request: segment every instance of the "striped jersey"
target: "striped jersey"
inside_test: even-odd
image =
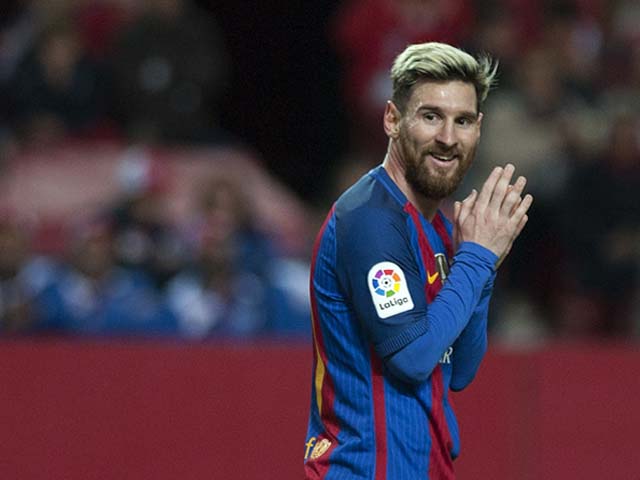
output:
[[[310,284],[314,357],[310,414],[304,454],[305,479],[454,479],[453,463],[459,451],[459,436],[449,392],[460,390],[471,382],[486,350],[488,305],[495,276],[496,255],[476,243],[462,242],[454,256],[451,238],[451,225],[440,211],[432,221],[427,221],[407,199],[383,167],[379,166],[366,174],[336,201],[323,224],[314,245]]]

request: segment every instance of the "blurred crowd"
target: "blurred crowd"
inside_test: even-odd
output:
[[[175,196],[171,165],[162,159],[167,150],[137,147],[113,151],[113,177],[102,180],[115,184],[113,191],[92,208],[74,207],[63,218],[29,215],[38,209],[7,208],[0,213],[0,324],[5,334],[67,335],[121,337],[129,335],[199,340],[211,338],[248,339],[266,335],[282,337],[307,337],[309,332],[308,267],[302,256],[300,243],[288,241],[272,229],[261,227],[266,221],[258,217],[263,209],[248,193],[257,191],[250,163],[235,172],[216,163],[216,169],[205,164],[189,186],[186,214],[175,215]],[[193,155],[188,152],[178,152],[176,170]],[[64,160],[64,151],[53,151],[50,159],[59,164]],[[223,152],[222,161],[240,161]]]
[[[308,269],[313,233],[326,208],[354,179],[381,161],[387,146],[380,119],[391,89],[388,70],[393,58],[409,43],[432,40],[448,42],[474,52],[488,52],[499,60],[499,84],[487,101],[478,158],[457,197],[481,183],[493,165],[511,162],[529,179],[528,189],[536,198],[526,230],[501,269],[493,304],[491,334],[504,341],[529,343],[554,338],[626,338],[640,334],[640,12],[640,4],[632,0],[349,0],[326,3],[333,10],[330,23],[320,27],[339,61],[342,101],[336,108],[348,112],[348,143],[342,155],[329,163],[332,181],[311,199],[302,198],[312,219],[297,248],[264,230],[255,215],[256,195],[244,188],[242,180],[215,172],[194,191],[193,207],[185,219],[166,218],[163,181],[144,158],[123,158],[118,170],[120,191],[102,210],[68,220],[60,247],[47,252],[33,246],[33,226],[7,207],[0,211],[0,330],[8,334],[62,333],[100,335],[158,335],[191,338],[251,338],[263,334],[309,336]],[[234,62],[215,11],[208,3],[182,0],[5,0],[0,18],[0,175],[22,151],[51,149],[80,142],[118,142],[133,151],[140,145],[181,145],[233,148],[243,142],[227,132],[218,107],[232,83]]]
[[[90,138],[122,138],[144,142],[214,142],[223,140],[216,109],[229,75],[229,64],[223,39],[214,18],[199,11],[194,5],[184,0],[62,0],[55,2],[36,0],[7,0],[3,5],[0,29],[0,79],[3,122],[12,126],[9,132],[19,141],[44,145],[57,142],[63,137]]]

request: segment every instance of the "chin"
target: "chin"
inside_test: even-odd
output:
[[[435,200],[443,200],[452,194],[457,189],[457,184],[453,184],[452,182],[435,182],[431,180],[426,182],[409,182],[413,189],[428,198]]]
[[[423,191],[429,198],[438,199],[443,199],[453,194],[456,190],[461,182],[462,178],[457,171],[452,172],[447,172],[447,175],[432,174],[425,181],[421,182]]]

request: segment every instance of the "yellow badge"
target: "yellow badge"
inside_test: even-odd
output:
[[[327,439],[323,439],[315,445],[311,454],[311,459],[316,459],[324,454],[330,447],[332,442]]]

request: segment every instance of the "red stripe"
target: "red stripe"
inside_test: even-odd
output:
[[[443,242],[446,250],[447,258],[452,258],[454,253],[451,239],[445,225],[444,220],[444,216],[439,210],[432,224],[436,231]]]
[[[437,365],[431,375],[431,386],[432,398],[431,417],[429,423],[430,435],[432,440],[429,461],[429,478],[440,480],[447,480],[454,479],[453,463],[450,452],[452,445],[444,410],[444,388],[441,367]],[[408,202],[403,209],[410,214],[418,234],[418,242],[422,260],[428,274],[436,271],[434,254],[422,225],[419,214],[413,205]],[[434,218],[432,225],[444,244],[448,257],[451,258],[453,253],[452,242],[439,211]],[[432,285],[425,281],[425,292],[428,304],[432,301],[443,286],[439,277]]]
[[[335,205],[327,215],[315,241],[312,256],[310,272],[310,293],[312,313],[312,329],[315,337],[313,361],[314,379],[317,366],[317,359],[318,353],[325,366],[325,374],[321,392],[322,398],[322,404],[321,419],[324,426],[326,435],[319,435],[315,443],[319,443],[324,437],[331,441],[331,446],[328,451],[316,459],[308,459],[305,465],[305,479],[323,479],[328,472],[330,465],[329,461],[330,455],[337,445],[337,436],[339,432],[339,427],[333,409],[335,391],[332,379],[328,372],[328,360],[323,340],[322,331],[320,327],[317,302],[313,282],[318,252],[326,227],[334,213]]]
[[[411,203],[407,202],[404,207],[405,212],[409,213],[417,230],[419,247],[420,252],[423,264],[427,270],[427,274],[436,272],[436,267],[434,254],[423,229],[418,211],[415,208]],[[428,304],[434,299],[439,289],[431,288],[439,282],[434,282],[434,285],[430,285],[425,281],[425,293]]]
[[[432,442],[430,453],[428,474],[430,479],[443,480],[455,480],[452,458],[450,453],[452,445],[445,416],[443,402],[444,390],[441,366],[437,365],[433,371],[431,377],[432,401],[432,407],[431,411],[432,419],[429,426]]]
[[[376,449],[375,480],[382,480],[386,479],[387,469],[387,443],[386,422],[384,380],[381,361],[372,348],[371,355],[371,365],[372,385],[373,401]]]

